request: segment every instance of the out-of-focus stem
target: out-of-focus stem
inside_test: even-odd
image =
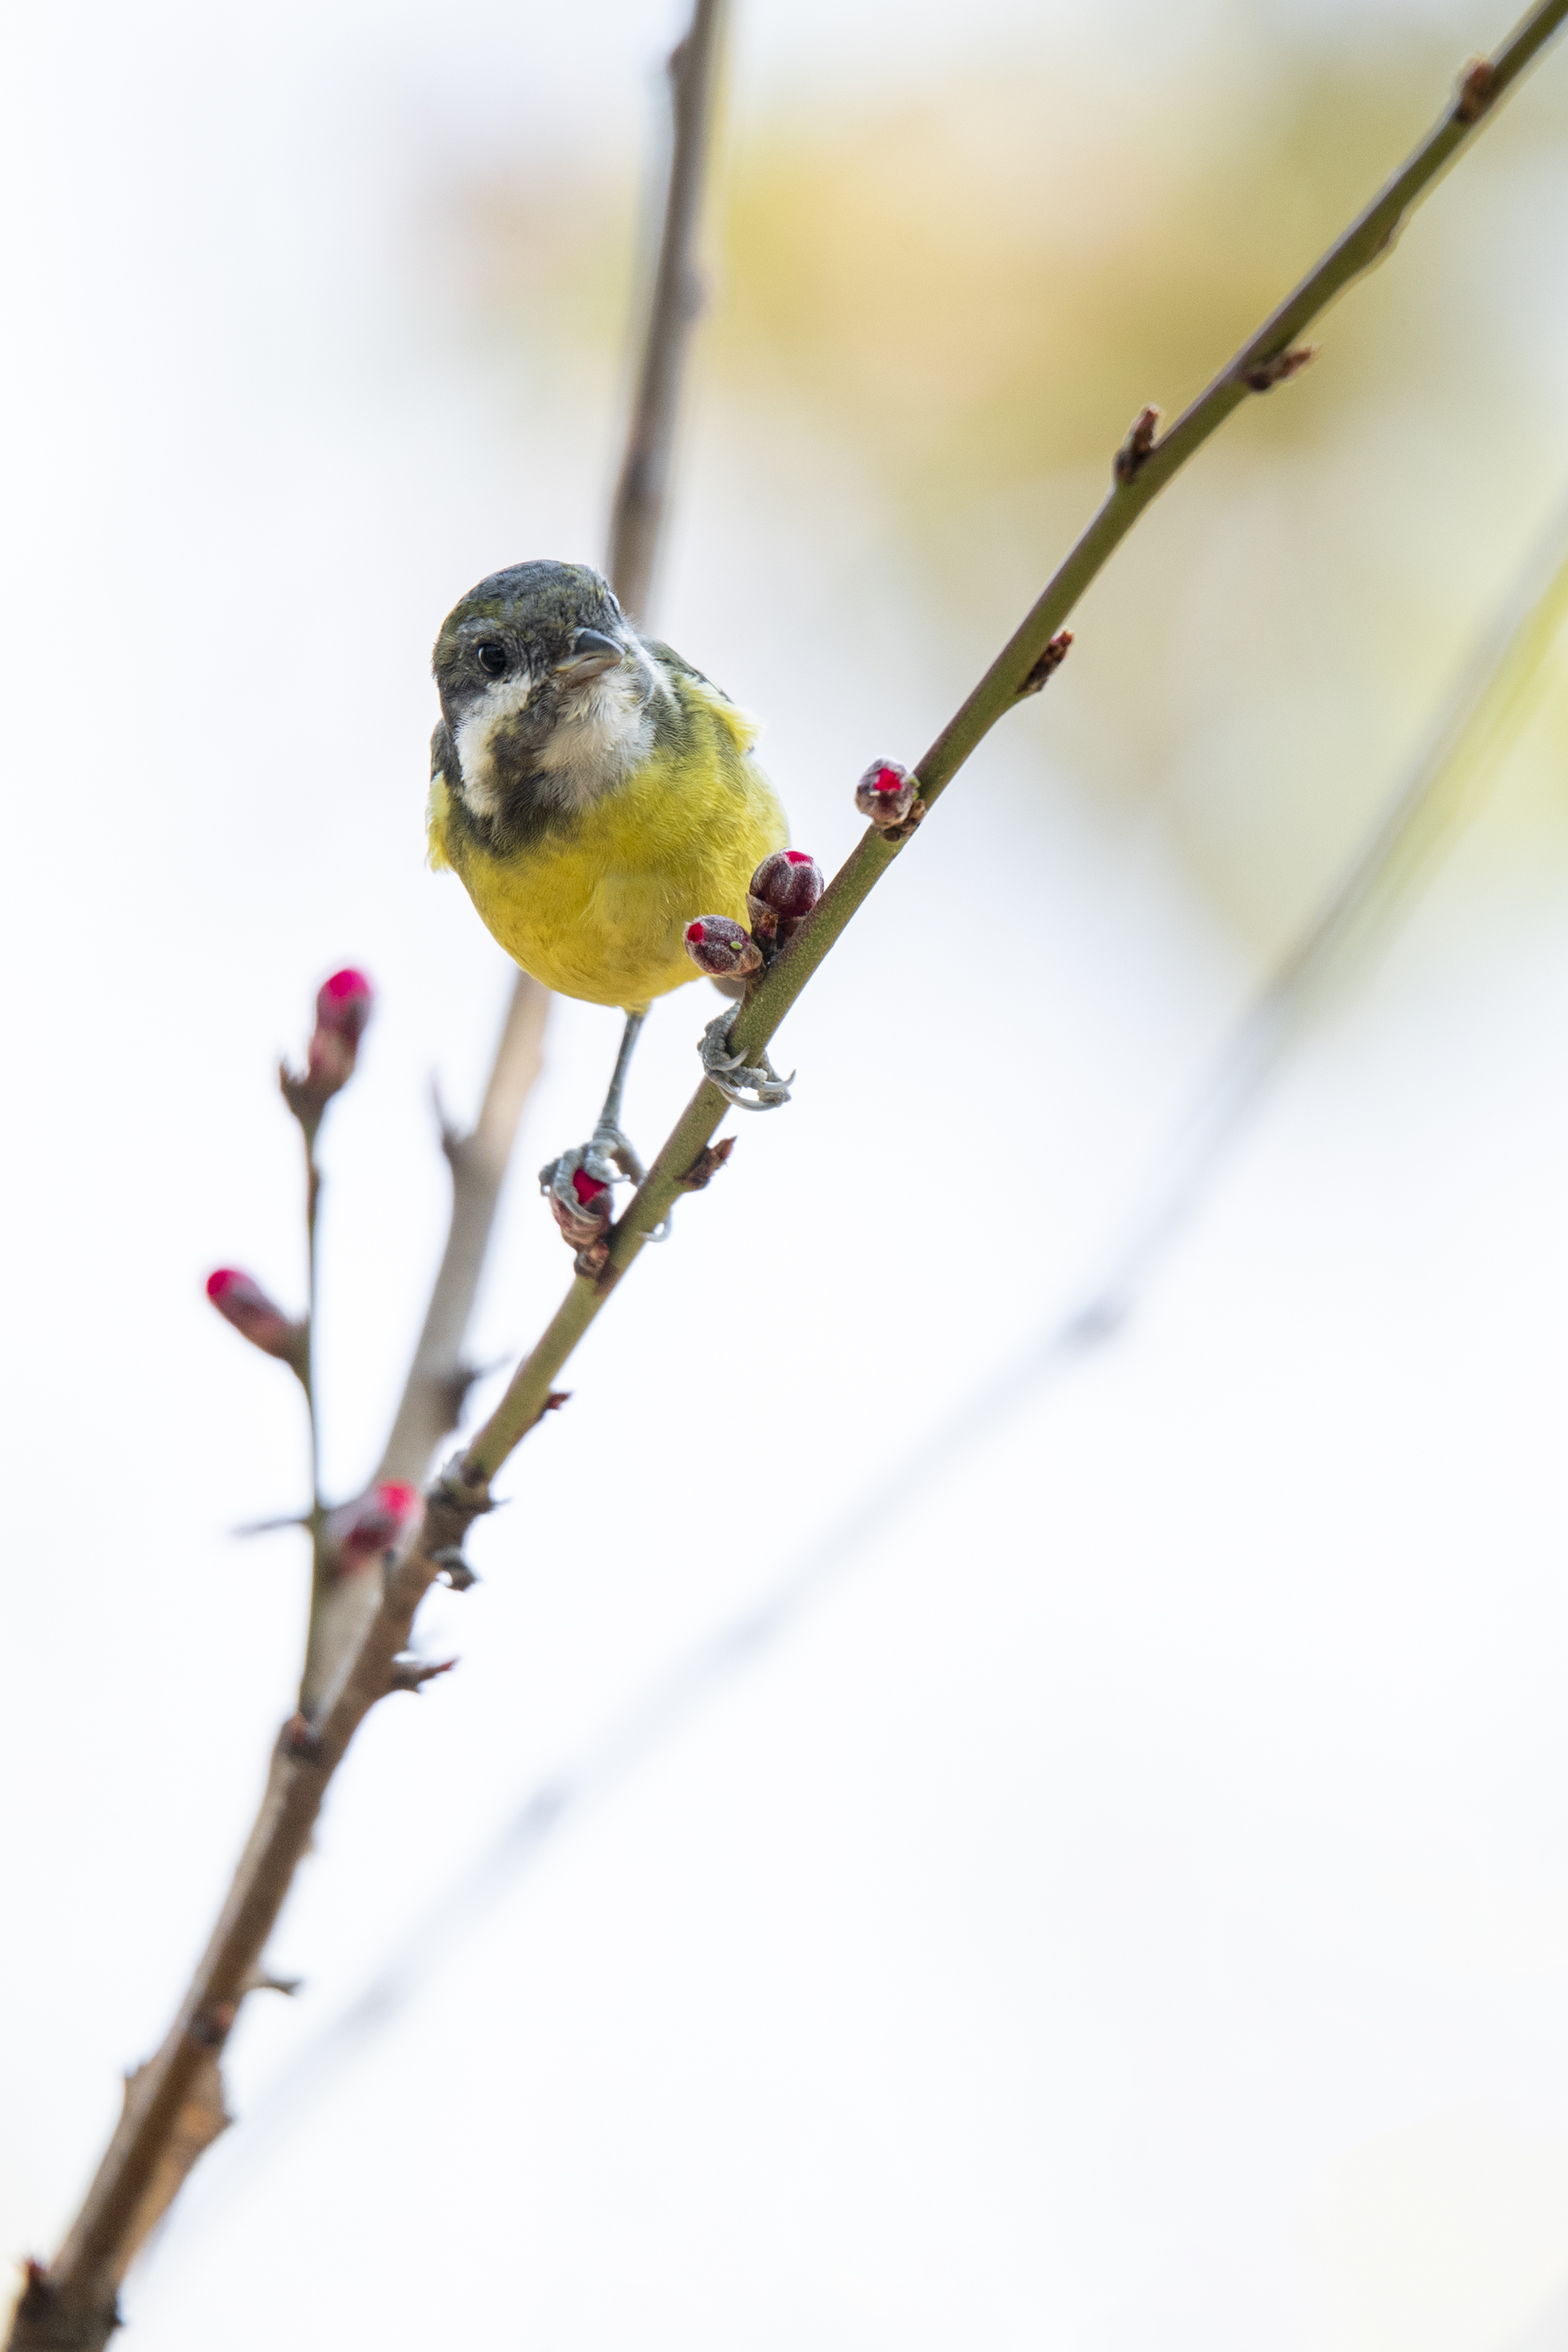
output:
[[[468,1135],[447,1129],[441,1139],[452,1173],[452,1206],[447,1244],[397,1412],[373,1484],[393,1481],[416,1482],[426,1475],[437,1445],[454,1426],[472,1376],[462,1353],[500,1192],[524,1104],[540,1072],[549,992],[528,974],[519,971],[478,1121]]]
[[[697,0],[689,31],[668,58],[674,130],[659,249],[626,452],[612,513],[608,572],[621,603],[635,619],[646,618],[668,499],[688,340],[702,307],[704,289],[694,260],[710,137],[725,0]]]

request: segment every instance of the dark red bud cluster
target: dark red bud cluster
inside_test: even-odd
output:
[[[219,1268],[207,1278],[206,1296],[220,1314],[258,1349],[300,1370],[303,1367],[307,1338],[305,1325],[291,1320],[249,1276],[235,1268]]]
[[[788,849],[775,852],[755,870],[748,894],[748,908],[752,919],[752,935],[760,940],[789,938],[795,925],[809,913],[822,895],[824,881],[820,869],[807,852]]]
[[[823,894],[824,878],[810,853],[787,848],[773,853],[755,869],[747,895],[751,930],[723,916],[702,916],[687,926],[684,938],[688,953],[702,971],[719,980],[742,979],[758,971],[792,935]]]
[[[307,1066],[302,1077],[285,1070],[282,1079],[284,1094],[298,1118],[311,1129],[318,1124],[329,1100],[346,1084],[354,1072],[358,1045],[373,1010],[374,992],[367,978],[354,968],[346,968],[332,974],[317,993],[315,1027],[307,1049]]]
[[[856,806],[878,829],[887,832],[917,820],[924,809],[918,800],[918,782],[903,766],[896,761],[878,761],[871,763],[856,785]]]
[[[723,916],[704,916],[688,924],[684,936],[687,953],[701,971],[714,978],[741,978],[757,970],[763,961],[760,947],[742,925]]]

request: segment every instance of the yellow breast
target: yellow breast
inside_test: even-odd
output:
[[[447,783],[439,773],[432,782],[429,819],[430,862],[457,871],[489,929],[512,959],[547,986],[567,995],[630,1010],[700,976],[683,950],[684,927],[699,914],[721,914],[746,924],[746,887],[759,862],[788,841],[786,819],[770,784],[749,753],[758,730],[733,706],[682,679],[679,691],[694,725],[679,751],[659,751],[569,825],[506,859],[488,855],[452,822]]]

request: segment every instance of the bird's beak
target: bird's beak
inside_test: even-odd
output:
[[[575,631],[571,653],[554,665],[555,672],[568,687],[575,688],[589,682],[623,660],[623,649],[603,633],[585,628]]]

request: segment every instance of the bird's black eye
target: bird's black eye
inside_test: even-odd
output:
[[[508,667],[508,655],[505,647],[497,641],[486,641],[477,647],[477,656],[479,666],[486,674],[497,678],[503,674]]]

